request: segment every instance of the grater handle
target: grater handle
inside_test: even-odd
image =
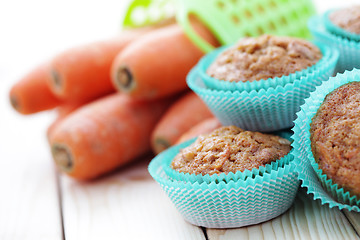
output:
[[[177,13],[176,17],[179,24],[183,29],[185,33],[195,44],[197,46],[204,52],[206,53],[210,52],[216,48],[213,46],[201,37],[194,29],[191,24],[189,16],[190,16],[191,11],[182,7]]]

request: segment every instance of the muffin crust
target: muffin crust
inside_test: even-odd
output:
[[[307,41],[302,39],[289,37],[283,37],[267,35],[263,35],[259,37],[247,37],[242,39],[234,46],[226,50],[221,54],[217,58],[208,68],[207,74],[218,79],[233,82],[239,82],[252,81],[277,77],[285,76],[307,68],[313,65],[321,59],[322,55],[318,47]]]
[[[278,136],[256,132],[246,131],[234,126],[225,126],[217,129],[211,133],[206,135],[200,135],[194,143],[186,148],[182,149],[172,162],[171,167],[180,172],[193,174],[191,173],[206,175],[225,173],[240,171],[249,170],[263,166],[285,156],[290,150],[290,142],[287,140]]]
[[[325,174],[341,187],[348,191],[353,195],[360,197],[360,84],[358,81],[343,85],[327,95],[312,120],[310,131],[311,135],[311,145],[313,154],[315,159]]]

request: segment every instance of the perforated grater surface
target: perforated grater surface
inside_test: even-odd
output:
[[[192,28],[190,23],[189,16],[194,15],[198,17],[215,35],[221,43],[225,45],[232,44],[242,37],[247,36],[255,36],[267,33],[277,35],[284,35],[308,38],[311,36],[307,27],[307,22],[310,16],[315,15],[315,9],[311,0],[176,0],[134,0],[128,9],[124,22],[124,26],[133,27],[154,23],[171,16],[175,13],[179,24],[183,26],[185,32],[203,51],[208,52],[214,49],[212,46],[201,38]]]

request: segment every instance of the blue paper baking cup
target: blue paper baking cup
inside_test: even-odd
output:
[[[339,54],[336,49],[331,49],[331,53],[327,61],[324,61],[319,68],[307,74],[307,76],[281,86],[271,87],[257,91],[227,91],[212,89],[205,86],[202,79],[199,75],[198,65],[194,67],[187,76],[187,84],[205,103],[223,125],[234,125],[246,130],[265,132],[271,132],[293,127],[293,121],[296,117],[296,113],[300,108],[303,103],[305,98],[308,97],[310,92],[315,90],[315,87],[327,80],[333,73]]]
[[[316,64],[312,65],[301,71],[298,71],[285,76],[259,80],[253,81],[237,82],[233,82],[222,80],[217,79],[212,77],[207,74],[207,70],[210,66],[222,52],[229,48],[229,46],[221,47],[210,53],[206,55],[200,60],[198,64],[198,68],[199,74],[203,81],[206,87],[213,89],[228,91],[247,91],[249,92],[253,90],[259,91],[261,89],[275,88],[278,86],[284,86],[289,83],[293,83],[294,81],[298,80],[302,77],[308,77],[310,73],[314,72],[317,69],[321,69],[324,65],[324,63],[334,58],[334,50],[327,45],[317,42],[313,42],[320,50],[323,56]]]
[[[346,70],[351,70],[354,68],[360,68],[360,42],[351,40],[349,39],[333,33],[327,30],[321,16],[315,16],[310,18],[308,24],[309,29],[312,34],[316,40],[324,43],[330,46],[339,50],[340,55],[335,71],[342,73]]]
[[[333,9],[325,12],[322,17],[322,20],[327,31],[329,31],[329,32],[344,38],[346,38],[350,40],[359,42],[360,40],[360,34],[358,34],[351,32],[348,31],[335,24],[330,20],[329,15],[333,12],[340,9]]]
[[[301,186],[306,187],[308,193],[312,193],[315,200],[319,198],[323,205],[328,204],[330,208],[336,207],[340,209],[345,209],[352,211],[360,212],[360,200],[355,198],[357,196],[352,196],[342,188],[335,184],[324,174],[322,172],[315,160],[311,150],[310,131],[310,126],[311,120],[318,110],[326,95],[341,86],[349,82],[360,81],[360,70],[355,69],[351,71],[347,71],[343,74],[339,74],[335,77],[330,78],[329,81],[325,82],[314,91],[301,107],[301,111],[297,115],[298,117],[295,121],[293,140],[292,146],[293,148],[294,161],[296,166],[295,171],[298,172],[298,178],[302,182]]]
[[[248,178],[253,178],[258,175],[262,175],[265,173],[269,173],[274,170],[276,170],[288,164],[293,160],[293,154],[288,154],[283,157],[264,166],[260,166],[259,168],[254,168],[251,170],[246,169],[244,172],[238,171],[235,173],[231,172],[227,174],[226,173],[216,174],[209,175],[209,174],[204,175],[198,174],[193,174],[180,172],[171,168],[171,163],[180,150],[192,144],[196,139],[196,138],[179,145],[174,146],[171,151],[168,152],[168,158],[162,161],[162,167],[165,172],[169,178],[180,181],[190,182],[194,183],[195,182],[202,183],[204,182],[208,184],[212,182],[216,182],[217,183],[222,181],[228,183],[231,181],[245,180]]]
[[[291,143],[293,140],[292,138],[293,132],[291,128],[288,129],[286,129],[279,131],[271,132],[271,134],[277,135],[290,141]]]
[[[167,175],[163,168],[163,161],[168,161],[168,158],[172,158],[180,149],[172,147],[159,154],[149,163],[149,171],[151,175],[161,186],[186,221],[192,224],[209,228],[229,228],[245,226],[266,221],[276,217],[285,212],[293,203],[299,184],[296,174],[294,170],[295,165],[291,162],[275,170],[251,177],[234,181],[224,181],[207,183],[203,181],[197,182],[178,181],[173,179]]]

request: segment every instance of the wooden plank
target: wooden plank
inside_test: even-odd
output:
[[[64,219],[65,238],[68,240],[95,239],[189,239],[205,239],[202,229],[185,222],[158,184],[152,179],[147,170],[149,159],[143,159],[143,160],[125,168],[109,176],[90,183],[81,183],[71,179],[66,176],[62,176],[63,211]]]
[[[1,156],[0,167],[1,171],[0,176],[0,187],[1,191],[0,204],[0,239],[62,239],[62,230],[56,180],[56,174],[53,163],[47,148],[47,144],[45,136],[45,126],[49,123],[50,116],[46,114],[42,114],[30,117],[25,117],[18,114],[10,108],[10,104],[5,99],[1,99],[0,104],[1,119],[0,130],[0,148]],[[0,96],[6,96],[10,85],[10,81],[5,81],[12,76],[2,73],[0,79]]]
[[[223,230],[213,229],[207,229],[208,240],[214,240],[251,239],[359,239],[359,238],[351,225],[344,215],[337,209],[331,209],[326,206],[322,206],[318,201],[314,201],[301,190],[298,194],[292,207],[284,214],[274,219],[261,224],[240,228]]]
[[[343,212],[350,222],[359,236],[360,236],[360,213],[354,212],[350,212],[347,210],[343,210]]]
[[[42,158],[43,162],[37,161],[33,157],[20,159],[18,157],[11,159],[18,162],[18,166],[5,166],[1,164],[1,169],[7,169],[1,172],[0,179],[0,188],[2,192],[0,200],[0,239],[62,239],[62,230],[59,206],[55,180],[55,172],[53,166],[50,162],[50,158]],[[25,164],[24,161],[30,161]],[[21,167],[22,164],[26,166]]]

